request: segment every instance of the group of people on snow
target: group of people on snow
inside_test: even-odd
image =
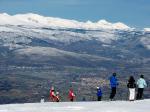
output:
[[[50,96],[49,94],[50,101],[55,102],[59,102],[60,100],[59,92],[57,92],[55,93],[54,87],[51,87],[50,92]],[[75,95],[72,88],[71,87],[68,93],[68,97],[69,101],[73,102],[75,98]]]
[[[144,75],[141,75],[137,82],[137,84],[133,76],[130,76],[128,81],[127,86],[129,90],[129,101],[134,101],[135,99],[138,100],[142,99],[144,88],[147,87],[147,84],[144,78]],[[113,73],[109,80],[110,80],[111,91],[110,96],[111,97],[109,97],[111,101],[113,100],[116,94],[117,86],[119,85],[118,81],[116,77],[116,73]],[[99,86],[98,88],[97,86],[97,100],[100,101],[101,101],[102,95],[102,91]],[[138,88],[137,95],[136,94],[136,87]],[[135,97],[136,95],[136,99]]]
[[[136,99],[138,99],[136,100],[142,99],[144,88],[147,87],[147,84],[145,80],[143,75],[141,75],[136,84],[133,76],[130,76],[129,80],[128,81],[127,87],[129,88],[129,99],[130,101],[134,101],[135,99],[135,89],[137,84],[138,88]]]
[[[139,79],[138,78],[137,83],[135,80],[133,76],[130,76],[128,81],[127,86],[129,90],[129,101],[134,101],[135,99],[139,100],[142,99],[144,88],[147,87],[147,84],[144,78],[144,75],[141,75]],[[118,80],[116,76],[118,74],[114,73],[113,73],[111,77],[109,78],[111,90],[110,97],[109,97],[111,101],[113,100],[116,94],[117,88],[118,84],[119,86]],[[55,102],[59,102],[60,100],[59,92],[56,92],[54,88],[55,87],[51,87],[49,96],[50,100],[50,101]],[[73,91],[73,88],[72,87],[69,89],[68,96],[69,101],[73,102],[75,99],[75,95]],[[97,101],[101,101],[102,95],[102,91],[100,87],[97,87]],[[42,97],[41,102],[45,102],[43,100],[45,99],[43,98]],[[136,93],[136,87],[138,88],[137,91],[137,96]],[[136,96],[136,98],[134,97]]]
[[[49,97],[50,95],[50,100],[54,102],[59,102],[60,100],[59,92],[57,92],[55,93],[54,87],[51,87],[50,93]]]
[[[144,75],[141,75],[139,79],[137,80],[137,84],[133,76],[130,76],[129,80],[128,81],[127,86],[129,89],[129,99],[130,101],[134,101],[135,99],[139,100],[142,99],[144,88],[147,87],[147,84],[144,78]],[[116,73],[112,73],[114,74],[110,77],[111,93],[110,96],[110,100],[114,100],[112,99],[114,98],[116,94],[117,86],[119,85],[118,81],[116,77]],[[137,96],[136,93],[135,89],[136,91],[136,89],[136,85],[138,89],[137,94]],[[136,98],[134,97],[136,96]]]

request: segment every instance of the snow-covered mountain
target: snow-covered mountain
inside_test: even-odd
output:
[[[116,63],[121,60],[126,62],[125,63],[129,65],[134,63],[135,64],[148,63],[150,59],[149,60],[150,52],[149,54],[150,46],[150,34],[148,28],[142,30],[138,30],[135,28],[131,28],[124,24],[119,22],[117,23],[110,23],[104,20],[99,21],[94,23],[89,21],[87,22],[79,22],[74,20],[70,20],[50,17],[45,17],[35,14],[30,13],[28,14],[18,14],[12,16],[4,13],[0,15],[0,41],[1,57],[14,56],[12,57],[16,58],[20,57],[21,63],[28,58],[32,60],[36,60],[35,55],[40,58],[36,61],[42,60],[51,60],[50,56],[55,57],[58,61],[62,55],[64,62],[67,62],[65,57],[70,57],[70,65],[77,65],[82,62],[86,65],[92,65],[99,66],[97,59],[99,60],[104,59],[103,61],[107,61],[112,63]],[[77,59],[79,61],[72,62],[73,59]],[[89,58],[90,62],[86,62]],[[57,54],[59,58],[56,57]]]
[[[68,102],[52,103],[42,103],[24,104],[20,104],[2,105],[0,107],[0,112],[49,112],[47,111],[56,112],[149,112],[150,108],[150,100],[145,100],[141,101],[137,101],[133,102],[125,101],[121,101],[105,102],[106,101],[98,102]]]
[[[35,26],[39,26],[56,27],[69,28],[86,29],[127,29],[131,28],[126,25],[120,22],[116,23],[112,23],[108,22],[105,20],[101,20],[97,22],[94,22],[96,23],[90,21],[84,22],[79,22],[75,20],[70,20],[58,18],[48,17],[44,17],[40,15],[30,13],[28,14],[19,14],[12,16],[5,13],[1,14],[0,15],[0,21],[1,19],[0,24],[3,25],[7,24],[16,25],[27,25],[31,26],[31,25]]]

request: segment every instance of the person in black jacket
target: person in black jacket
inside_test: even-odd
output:
[[[135,81],[133,76],[130,76],[129,80],[128,81],[127,87],[129,88],[129,101],[134,101],[135,99],[135,90],[136,86]]]

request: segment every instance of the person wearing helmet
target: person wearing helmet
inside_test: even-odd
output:
[[[101,101],[102,96],[102,92],[100,87],[97,87],[97,101]]]
[[[60,100],[59,92],[56,92],[55,101],[57,102],[61,101]]]
[[[112,101],[114,98],[116,94],[116,89],[118,85],[118,81],[116,77],[116,73],[113,73],[111,77],[110,78],[110,83],[111,89],[110,100]]]

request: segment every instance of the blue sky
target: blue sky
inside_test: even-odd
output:
[[[104,19],[111,22],[117,22],[119,21],[124,23],[130,26],[137,27],[137,28],[150,27],[150,0],[0,0],[0,13],[16,14],[21,13],[28,13],[30,12],[40,14],[46,16],[57,17],[69,19],[73,19],[81,21],[85,21],[90,20],[94,22],[100,20],[100,19]]]

